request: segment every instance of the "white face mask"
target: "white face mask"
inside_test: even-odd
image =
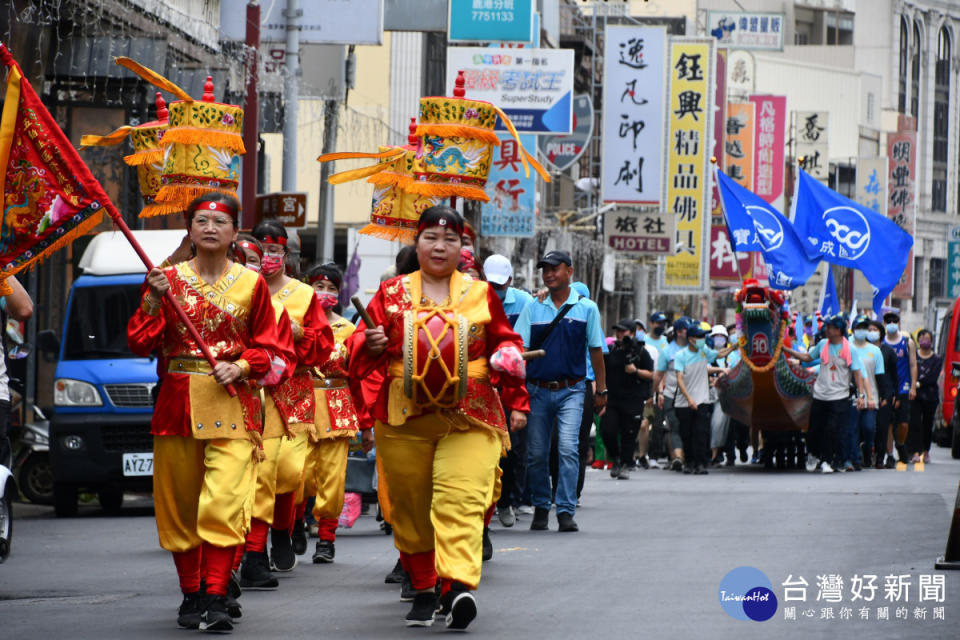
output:
[[[867,341],[875,343],[880,340],[880,332],[877,330],[868,330],[867,333]]]

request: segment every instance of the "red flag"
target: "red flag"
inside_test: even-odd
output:
[[[120,217],[118,212],[42,102],[5,46],[0,42],[0,59],[8,70],[6,93],[0,125],[0,192],[3,198],[3,215],[0,221],[0,277],[13,275],[84,234],[99,223],[105,210],[114,218]]]

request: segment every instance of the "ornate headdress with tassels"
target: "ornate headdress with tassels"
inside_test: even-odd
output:
[[[168,111],[161,93],[156,92],[157,120],[141,124],[133,127],[127,126],[119,128],[106,136],[84,135],[81,139],[81,149],[93,146],[110,146],[119,144],[129,135],[134,148],[134,153],[123,157],[127,165],[136,167],[141,194],[146,205],[139,217],[149,217],[154,207],[154,200],[160,188],[163,165],[163,151],[160,146],[160,141],[168,127]]]
[[[235,196],[239,180],[239,160],[236,156],[245,152],[242,137],[243,110],[238,106],[214,103],[212,78],[207,76],[202,101],[196,101],[184,90],[161,75],[129,58],[119,57],[114,61],[156,86],[175,95],[179,100],[166,107],[161,95],[157,93],[157,120],[134,127],[122,127],[105,136],[82,136],[81,147],[120,144],[129,134],[136,152],[123,158],[128,165],[137,167],[141,192],[147,205],[140,213],[141,218],[183,212],[193,199],[210,191],[221,191]]]
[[[501,143],[494,130],[498,115],[516,141],[521,151],[520,157],[527,176],[531,166],[549,183],[550,177],[536,159],[520,145],[518,133],[507,115],[492,103],[465,99],[463,72],[459,72],[453,97],[429,97],[420,99],[420,120],[414,131],[412,126],[408,145],[401,147],[381,147],[380,153],[333,153],[320,156],[317,161],[323,162],[354,158],[380,159],[377,165],[333,174],[328,181],[333,185],[363,178],[376,185],[372,222],[359,232],[391,239],[412,239],[420,213],[444,197],[460,197],[471,200],[488,201],[489,197],[484,190],[491,164],[493,146]]]

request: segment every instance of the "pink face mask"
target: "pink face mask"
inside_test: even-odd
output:
[[[267,254],[262,258],[260,270],[263,275],[270,276],[280,271],[283,267],[283,257],[278,255],[271,254]]]
[[[316,296],[321,307],[325,311],[333,308],[338,303],[339,299],[336,294],[328,292],[316,292]]]
[[[260,272],[260,266],[255,264],[248,263],[244,265],[244,266],[252,271],[256,272]]]

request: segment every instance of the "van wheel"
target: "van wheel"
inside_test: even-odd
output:
[[[123,500],[123,490],[115,487],[110,486],[101,488],[98,492],[98,499],[100,504],[104,511],[110,514],[115,514],[119,512],[122,506]]]
[[[53,498],[54,510],[57,517],[74,517],[77,515],[78,503],[78,491],[77,486],[63,483],[55,483],[53,489]]]
[[[53,476],[48,457],[46,453],[33,453],[23,464],[19,472],[19,484],[21,492],[26,499],[36,504],[49,505],[53,504]]]

